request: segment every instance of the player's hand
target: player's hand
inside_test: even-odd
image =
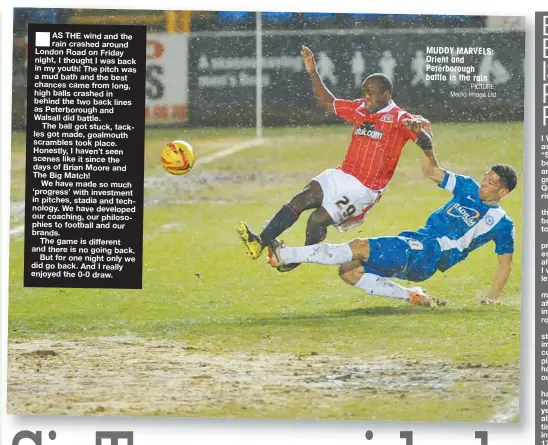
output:
[[[422,116],[418,115],[413,118],[404,119],[403,122],[412,132],[418,134],[422,131],[425,131],[433,139],[433,134],[431,122],[427,119]]]
[[[306,70],[310,74],[314,73],[316,70],[316,65],[314,57],[314,55],[311,50],[307,47],[303,45],[301,49],[301,55],[302,55]]]

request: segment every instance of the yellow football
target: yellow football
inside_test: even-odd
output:
[[[162,149],[161,160],[162,165],[167,172],[173,175],[183,175],[189,172],[195,164],[195,157],[192,146],[188,142],[181,140],[176,140],[169,143]]]

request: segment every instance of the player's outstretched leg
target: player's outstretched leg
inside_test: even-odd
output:
[[[269,264],[274,267],[285,266],[292,263],[312,263],[328,265],[338,265],[343,264],[358,258],[353,258],[354,253],[349,243],[339,244],[317,244],[309,246],[304,246],[295,248],[287,247],[279,242],[273,242],[269,247]]]
[[[328,227],[333,224],[333,219],[323,207],[319,207],[311,213],[307,221],[305,245],[312,245],[320,243],[326,238]],[[280,272],[287,272],[292,270],[299,266],[299,263],[292,263],[276,268]]]
[[[311,181],[308,185],[287,204],[283,206],[269,222],[260,235],[254,234],[244,222],[240,222],[237,227],[237,231],[238,235],[248,250],[248,255],[253,259],[257,259],[261,254],[263,249],[270,244],[282,233],[293,225],[297,220],[303,211],[320,207],[323,200],[323,192],[319,183],[315,181]]]
[[[340,244],[321,244],[292,248],[287,247],[280,243],[274,243],[269,248],[269,263],[274,267],[278,267],[293,263],[312,263],[328,265],[344,265],[339,272],[343,280],[372,294],[402,299],[412,304],[432,307],[445,304],[427,294],[420,287],[408,288],[399,285],[384,277],[369,273],[365,273],[363,266],[364,263],[383,271],[383,275],[394,276],[404,270],[407,264],[407,259],[405,251],[396,252],[397,243],[402,241],[397,238],[387,238],[382,241],[390,243],[394,239],[394,248],[391,255],[383,255],[382,260],[370,257],[371,250],[369,239],[356,239],[348,243]]]
[[[405,301],[412,305],[417,305],[429,307],[434,307],[446,304],[437,299],[427,294],[422,288],[418,287],[407,288],[396,283],[388,278],[371,273],[366,273],[364,269],[363,264],[359,261],[353,261],[341,265],[339,269],[339,277],[346,283],[360,289],[372,295],[381,296]]]

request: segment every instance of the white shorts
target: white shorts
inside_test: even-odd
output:
[[[339,169],[328,169],[312,179],[319,183],[323,192],[323,198],[322,205],[332,218],[338,231],[345,232],[361,225],[365,216],[381,197],[382,191],[377,191],[369,189],[353,176],[346,173]]]

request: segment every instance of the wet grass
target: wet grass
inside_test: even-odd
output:
[[[514,268],[503,296],[510,306],[488,307],[479,305],[479,294],[488,292],[497,262],[493,244],[473,253],[465,262],[423,284],[429,292],[448,300],[448,306],[434,311],[368,295],[339,281],[335,267],[304,265],[290,273],[280,274],[266,266],[264,257],[255,262],[248,259],[235,235],[235,225],[241,218],[257,229],[322,169],[340,165],[350,136],[347,126],[266,130],[264,144],[196,168],[187,177],[169,177],[157,163],[160,147],[169,140],[183,138],[192,143],[199,158],[253,137],[253,130],[147,130],[146,176],[155,180],[145,195],[155,203],[145,208],[143,290],[33,289],[23,287],[23,240],[21,235],[11,238],[9,323],[10,339],[21,338],[135,335],[140,337],[179,339],[217,354],[233,351],[339,354],[352,355],[364,359],[398,353],[409,359],[424,360],[437,359],[460,363],[500,366],[519,363],[521,251],[521,184],[502,204],[516,224],[517,233]],[[357,236],[391,235],[421,226],[429,214],[448,199],[448,194],[420,175],[419,149],[411,143],[405,149],[391,186],[359,231],[341,234],[330,228],[328,242],[342,242]],[[348,406],[316,406],[312,411],[302,412],[307,400],[294,400],[289,394],[286,408],[266,407],[256,415],[267,417],[349,418],[336,413],[354,413],[354,419],[412,419],[408,413],[418,410],[428,414],[428,420],[483,421],[497,409],[493,401],[478,402],[472,389],[446,399],[411,398],[402,403],[387,394],[348,402]],[[478,178],[490,163],[507,162],[522,171],[522,126],[517,124],[436,125],[437,155],[443,166]],[[12,202],[24,199],[24,139],[15,134],[12,158]],[[290,246],[303,243],[306,218],[302,218],[283,237]],[[234,405],[207,412],[198,412],[196,416],[245,416],[249,413]],[[12,217],[13,226],[23,223],[21,215]]]

